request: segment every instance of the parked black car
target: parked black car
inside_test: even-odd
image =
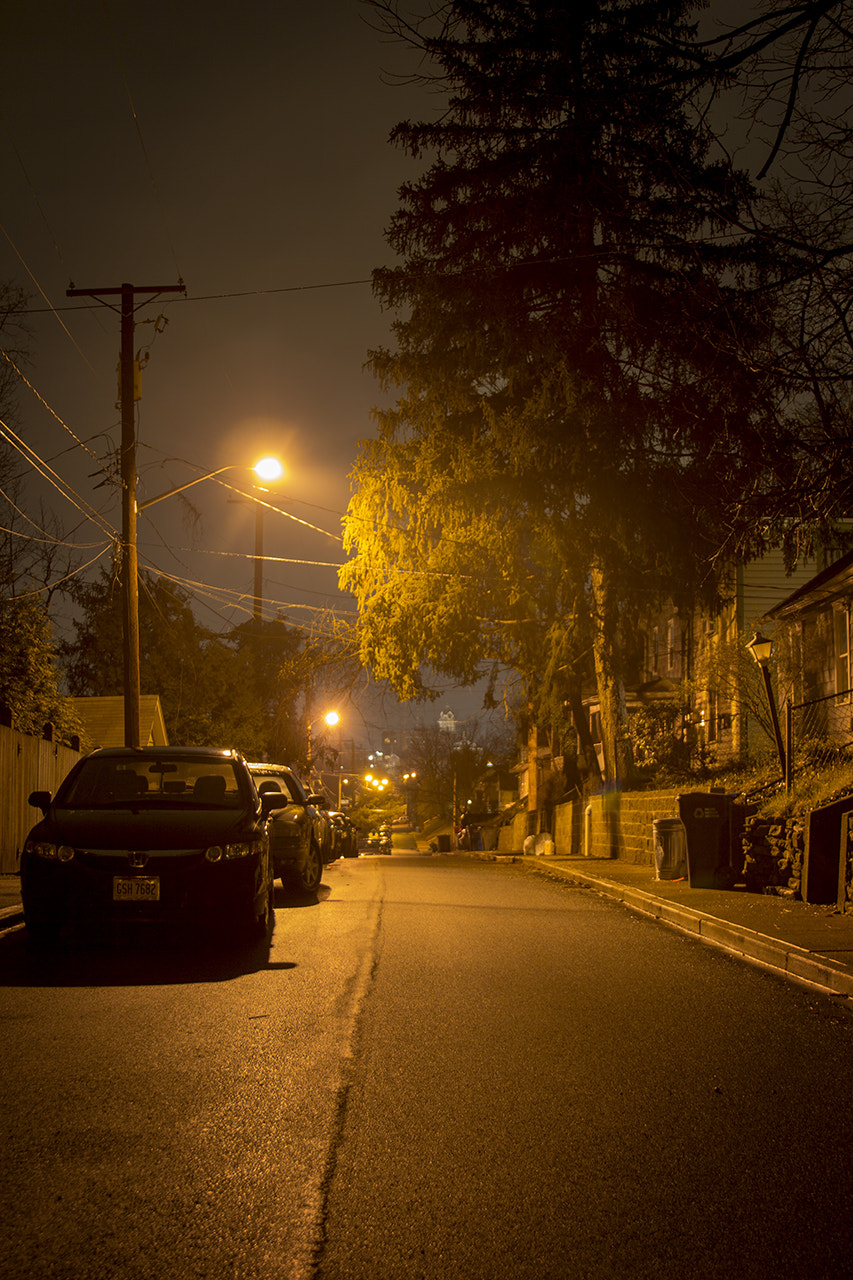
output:
[[[390,855],[392,851],[392,840],[390,828],[384,827],[370,832],[360,840],[360,847],[362,851]]]
[[[272,920],[273,883],[267,815],[245,760],[235,752],[210,748],[101,749],[79,760],[53,796],[48,792],[34,791],[29,799],[44,815],[26,839],[21,862],[21,884],[25,921],[33,941],[53,940],[65,923],[128,922],[199,923],[233,933],[263,936]]]
[[[283,886],[307,893],[314,893],[322,882],[323,858],[318,831],[321,821],[319,811],[293,771],[288,766],[266,763],[250,763],[249,768],[266,807],[270,809],[270,843],[275,875],[280,878]]]
[[[333,811],[328,814],[334,829],[333,847],[336,856],[347,858],[358,856],[359,846],[358,830],[354,823],[342,811]]]
[[[335,832],[329,808],[329,802],[323,795],[312,793],[308,795],[316,812],[316,822],[315,826],[321,851],[323,863],[327,864],[336,860],[339,855],[335,848]]]

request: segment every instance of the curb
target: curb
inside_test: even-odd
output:
[[[596,877],[575,869],[543,865],[541,859],[521,856],[514,859],[547,875],[581,882],[631,909],[651,917],[740,957],[757,963],[798,981],[804,981],[821,987],[835,995],[853,996],[853,975],[847,967],[824,957],[818,957],[809,951],[706,914],[695,909],[663,901],[646,892]]]
[[[18,923],[23,922],[23,910],[20,904],[0,909],[0,928],[10,927]]]

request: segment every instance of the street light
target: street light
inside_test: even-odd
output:
[[[125,627],[124,646],[124,700],[125,746],[137,748],[141,745],[140,710],[140,684],[138,580],[137,517],[139,512],[196,484],[221,474],[226,471],[244,469],[232,464],[198,476],[183,484],[141,502],[136,501],[136,479],[135,470],[124,486],[123,548],[126,561],[122,567]],[[260,479],[269,480],[280,477],[284,468],[276,458],[262,458],[253,469]],[[259,613],[260,592],[259,584],[262,549],[260,516],[256,517],[255,580],[256,607]]]
[[[312,723],[310,717],[307,722],[307,760],[308,776],[310,781],[310,777],[312,762]],[[322,715],[323,722],[329,727],[333,727],[339,723],[340,717],[337,711],[332,710]]]
[[[262,612],[263,586],[263,505],[252,498],[247,501],[255,501],[254,587],[253,594],[253,618],[256,623],[260,621]],[[229,465],[195,478],[162,494],[146,500],[137,505],[137,510],[142,511],[151,505],[164,499],[175,495],[200,482],[217,476],[226,471],[244,469],[235,465]],[[281,478],[284,473],[283,465],[277,457],[267,456],[258,461],[252,468],[258,478],[266,483],[271,483]]]
[[[772,653],[773,641],[756,632],[746,647],[751,653],[756,663],[761,669],[766,696],[779,760],[783,776],[787,780],[786,755],[781,732],[768,664]]]
[[[253,618],[256,624],[260,623],[262,614],[263,584],[263,519],[264,507],[262,503],[255,501],[255,542],[253,608]],[[281,478],[284,470],[279,460],[273,457],[265,457],[258,462],[253,469],[260,479],[271,483]]]

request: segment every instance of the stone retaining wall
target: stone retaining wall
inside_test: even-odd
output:
[[[678,817],[677,791],[624,793],[613,791],[592,798],[587,806],[577,799],[556,807],[554,830],[555,855],[565,857],[616,858],[643,865],[654,865],[653,824],[657,819]],[[526,836],[531,833],[529,825],[530,815],[523,812],[515,815],[513,822],[500,830],[498,840],[498,852],[506,854],[521,854]]]
[[[804,816],[785,819],[766,819],[735,806],[743,821],[742,844],[743,863],[738,866],[738,829],[732,831],[732,864],[739,881],[742,873],[749,891],[836,905],[842,910],[853,911],[853,795]],[[679,817],[678,791],[623,793],[615,790],[593,797],[585,806],[579,799],[556,807],[554,827],[554,851],[558,857],[613,858],[640,865],[654,865],[654,824],[656,820]],[[526,837],[534,832],[534,815],[523,812],[516,814],[511,824],[499,830],[497,850],[504,854],[522,854]]]
[[[805,849],[805,827],[798,818],[774,819],[753,816],[746,820],[742,841],[745,880],[748,891],[797,898],[801,895]]]

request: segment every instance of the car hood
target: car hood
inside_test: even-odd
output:
[[[94,849],[158,849],[195,848],[253,839],[260,834],[261,827],[250,809],[217,812],[208,810],[99,810],[95,809],[65,810],[59,809],[51,813],[30,832],[33,839]]]

